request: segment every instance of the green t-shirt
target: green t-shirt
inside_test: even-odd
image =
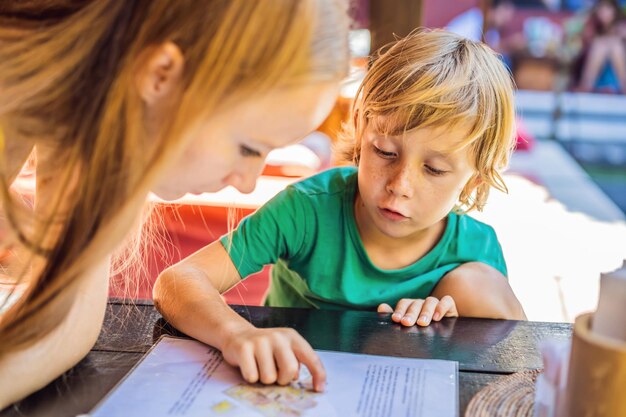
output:
[[[400,298],[427,298],[444,274],[464,263],[478,261],[494,267],[506,276],[507,272],[501,248],[494,231],[491,227],[466,215],[449,214],[446,229],[441,239],[432,250],[412,265],[397,270],[382,270],[371,262],[363,246],[355,221],[353,204],[357,187],[357,172],[355,167],[341,167],[326,171],[289,186],[257,211],[243,220],[232,234],[232,242],[227,234],[220,239],[243,278],[260,270],[267,264],[275,264],[271,273],[271,284],[266,304],[272,306],[353,309],[373,309],[383,302],[394,306]]]

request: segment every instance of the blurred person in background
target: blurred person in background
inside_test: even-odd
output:
[[[602,91],[626,93],[626,15],[617,0],[599,0],[591,9],[585,23],[582,35],[582,48],[577,67],[579,74],[574,74],[578,81],[576,90],[584,92]]]
[[[506,27],[511,23],[516,9],[512,0],[494,0],[491,5],[487,13],[487,22],[484,21],[483,12],[479,6],[473,7],[457,16],[446,25],[447,30],[465,37],[474,41],[480,41],[482,40],[497,52],[501,54],[503,60],[508,67],[511,68],[511,54],[517,50],[524,48],[525,44],[524,37],[522,33],[505,34]],[[485,31],[483,40],[483,30]]]

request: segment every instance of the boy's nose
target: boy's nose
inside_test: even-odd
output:
[[[395,171],[388,182],[386,188],[388,192],[402,198],[411,198],[414,194],[416,185],[415,183],[418,173],[406,163]]]

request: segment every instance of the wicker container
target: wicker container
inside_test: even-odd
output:
[[[626,416],[626,343],[592,333],[591,328],[592,313],[579,315],[575,321],[566,392],[567,416],[572,417],[611,417]]]

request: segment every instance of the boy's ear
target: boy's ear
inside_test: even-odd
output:
[[[182,79],[184,64],[184,57],[179,47],[172,42],[168,41],[147,52],[147,56],[139,70],[137,77],[137,85],[140,96],[149,107],[157,106],[168,100],[177,93]]]
[[[475,189],[479,186],[484,183],[484,182],[480,174],[481,173],[474,173],[470,178],[467,184],[467,186],[471,187],[472,190]]]
[[[470,177],[460,194],[459,199],[461,202],[466,203],[472,194],[478,187],[484,183],[479,173],[477,172]]]

